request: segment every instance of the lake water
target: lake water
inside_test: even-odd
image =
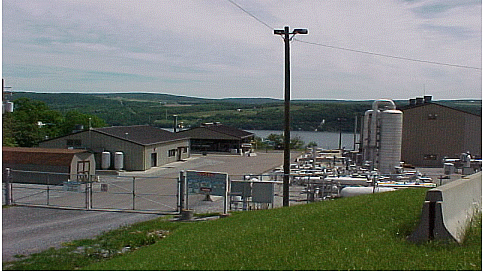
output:
[[[339,145],[339,132],[326,132],[304,131],[290,131],[291,138],[298,136],[300,137],[302,141],[306,144],[313,142],[317,143],[317,147],[327,149],[337,149]],[[354,147],[354,133],[342,133],[341,142],[341,146],[347,149],[352,150]],[[283,131],[269,130],[246,130],[253,133],[258,137],[263,139],[271,134],[275,134],[279,135],[283,134]],[[359,139],[359,135],[357,135],[356,141],[360,140]]]

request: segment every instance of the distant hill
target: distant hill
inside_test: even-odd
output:
[[[51,109],[63,112],[74,110],[84,113],[96,115],[110,125],[134,125],[147,124],[160,127],[172,127],[174,114],[178,116],[178,121],[187,127],[197,126],[206,122],[221,122],[227,125],[243,129],[254,130],[283,130],[283,100],[271,98],[234,98],[212,99],[153,93],[50,93],[14,92],[12,100],[24,97],[35,100],[44,101]],[[356,101],[352,100],[292,100],[291,115],[291,126],[295,129],[311,131],[336,131],[340,128],[344,131],[354,131],[354,117],[363,115],[365,111],[372,107],[373,100]],[[434,102],[476,114],[481,115],[482,100],[442,100]],[[400,107],[409,104],[409,100],[395,100],[396,105]],[[341,124],[338,119],[344,120]]]
[[[283,100],[271,98],[223,98],[225,99],[221,99],[221,101],[226,102],[232,103],[245,104],[258,105],[263,104],[278,103],[283,102]]]

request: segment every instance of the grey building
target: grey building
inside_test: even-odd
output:
[[[39,146],[47,148],[64,148],[85,149],[94,153],[96,161],[96,168],[99,169],[103,168],[103,158],[108,151],[111,157],[109,168],[114,168],[116,162],[119,158],[113,156],[121,153],[122,169],[130,171],[143,171],[158,166],[188,158],[190,156],[189,143],[189,138],[161,129],[145,125],[139,125],[137,126],[120,126],[100,128],[95,128],[78,132],[65,136],[48,140],[40,143]]]
[[[431,101],[431,97],[427,96],[424,98],[412,99],[408,106],[401,108],[403,112],[403,121],[402,142],[401,159],[406,163],[417,166],[442,167],[442,161],[445,157],[458,158],[461,153],[469,151],[472,156],[481,158],[482,152],[482,120],[481,116],[445,106]]]
[[[93,154],[85,150],[60,149],[38,148],[12,147],[2,147],[2,160],[5,178],[5,170],[9,168],[14,171],[12,173],[13,182],[20,183],[32,183],[58,185],[69,180],[74,181],[83,181],[91,176],[95,175],[95,160]],[[31,173],[34,172],[42,172],[45,174],[39,173]],[[48,173],[56,173],[54,174],[46,174]]]

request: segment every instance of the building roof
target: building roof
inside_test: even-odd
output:
[[[70,165],[75,155],[81,153],[89,153],[85,150],[73,149],[62,149],[40,148],[12,147],[2,147],[2,162],[10,164],[23,164],[46,165]]]
[[[444,108],[460,112],[467,114],[476,116],[481,117],[481,115],[480,115],[462,110],[444,105],[440,104],[430,101],[431,102],[426,102],[419,104],[415,104],[411,105],[411,104],[404,106],[398,108],[403,112],[409,110],[416,108],[427,106],[431,106],[430,105]]]
[[[195,139],[210,139],[229,140],[240,140],[245,138],[252,137],[254,134],[250,132],[227,126],[223,125],[219,123],[212,124],[206,124],[200,127],[178,132],[177,134]]]
[[[147,125],[136,125],[134,126],[118,126],[99,128],[94,128],[91,130],[110,136],[142,145],[149,145],[153,144],[173,141],[178,140],[187,139],[187,138],[172,132],[162,129],[154,127]]]

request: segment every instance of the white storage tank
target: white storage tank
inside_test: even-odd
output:
[[[395,191],[397,189],[392,188],[382,187],[375,187],[377,188],[369,187],[345,187],[341,189],[340,194],[341,197],[351,197],[366,194],[378,193],[383,192]]]
[[[9,101],[10,102],[6,102],[5,105],[5,112],[13,113],[12,112],[14,111],[14,103]]]
[[[376,168],[383,174],[391,174],[396,172],[395,167],[400,166],[402,135],[402,125],[403,115],[402,111],[396,109],[395,103],[391,100],[382,99],[374,101],[372,110],[366,111],[364,121],[363,140],[364,160],[370,162],[372,167]]]
[[[119,152],[115,152],[114,159],[114,169],[116,170],[120,170],[124,168],[123,163],[124,157],[123,152],[117,151]]]
[[[110,168],[111,164],[111,153],[107,151],[103,151],[101,157],[101,169],[106,170]]]
[[[395,173],[395,168],[400,165],[401,156],[402,134],[403,113],[399,110],[386,110],[380,112],[381,123],[380,128],[380,138],[378,162],[380,172],[384,174],[390,174]]]

